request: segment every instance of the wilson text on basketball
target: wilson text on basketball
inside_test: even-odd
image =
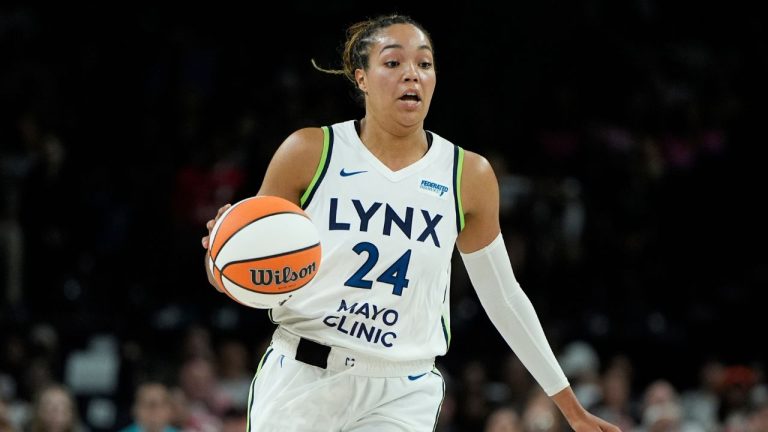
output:
[[[258,268],[250,269],[251,276],[251,280],[254,285],[278,285],[290,283],[306,277],[312,274],[316,271],[316,263],[312,262],[311,264],[297,271],[292,268],[287,266],[280,269],[260,269]]]

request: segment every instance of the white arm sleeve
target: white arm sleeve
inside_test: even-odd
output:
[[[461,255],[471,281],[486,312],[492,322],[521,361],[546,393],[551,396],[567,387],[569,383],[559,364],[545,336],[543,329],[531,302],[515,278],[506,248],[501,233],[497,238],[487,246],[475,252]]]

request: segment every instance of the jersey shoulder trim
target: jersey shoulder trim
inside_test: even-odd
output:
[[[465,225],[464,212],[463,212],[461,192],[461,185],[464,156],[464,149],[454,144],[453,178],[453,189],[455,201],[457,232],[461,232]]]
[[[320,160],[313,178],[300,200],[300,205],[302,209],[306,209],[310,203],[316,191],[323,179],[330,163],[333,145],[333,128],[326,126],[322,126],[323,136],[323,148]]]

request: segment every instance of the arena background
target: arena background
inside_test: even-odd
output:
[[[1,180],[0,386],[6,406],[25,406],[44,382],[63,382],[76,393],[81,417],[91,430],[112,430],[128,423],[135,384],[150,376],[173,386],[187,352],[191,333],[203,330],[214,352],[224,341],[235,340],[247,346],[251,372],[273,327],[264,312],[237,305],[207,285],[202,266],[204,224],[220,205],[255,194],[272,152],[292,130],[361,117],[346,80],[313,70],[310,58],[327,67],[337,66],[345,27],[360,18],[388,12],[408,13],[430,31],[435,43],[438,84],[426,128],[492,160],[502,187],[502,224],[517,276],[533,302],[557,354],[577,340],[591,345],[603,363],[621,354],[633,362],[632,392],[638,401],[649,382],[665,377],[680,391],[696,387],[703,362],[714,359],[727,366],[744,365],[759,374],[766,360],[763,296],[768,281],[762,159],[768,52],[765,15],[734,2],[591,1],[569,2],[448,2],[420,6],[301,2],[244,6],[42,6],[6,5],[0,6],[0,156]],[[479,306],[459,260],[454,261],[452,348],[439,365],[459,383],[468,363],[478,359],[491,382],[500,380],[508,349]],[[91,382],[77,373],[77,360],[114,364]],[[461,412],[443,430],[472,424]]]

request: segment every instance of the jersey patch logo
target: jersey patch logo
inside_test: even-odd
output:
[[[340,172],[340,174],[342,177],[346,177],[364,173],[368,172],[366,170],[356,171],[346,172],[343,167]]]
[[[420,191],[429,195],[435,196],[443,199],[447,199],[448,195],[446,194],[450,189],[446,186],[426,179],[422,179],[419,186]]]

